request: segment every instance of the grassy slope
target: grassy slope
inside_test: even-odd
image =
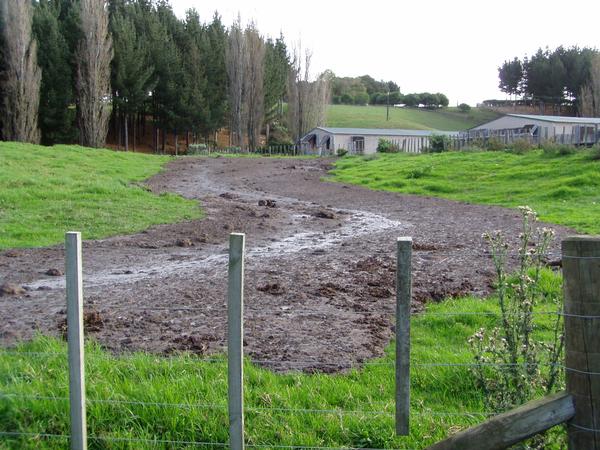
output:
[[[327,126],[338,127],[383,128],[416,129],[433,129],[453,131],[466,129],[496,118],[500,115],[490,110],[474,108],[468,113],[462,113],[456,108],[448,108],[434,111],[411,108],[390,108],[390,120],[386,122],[386,106],[362,106],[340,105],[329,105],[327,119]]]
[[[0,248],[50,245],[62,242],[65,230],[81,230],[85,239],[99,238],[117,234],[137,232],[154,224],[173,222],[201,216],[197,203],[169,194],[157,196],[147,191],[139,182],[157,173],[169,159],[165,157],[82,148],[77,146],[56,146],[51,148],[10,142],[0,142]]]
[[[510,207],[528,205],[538,212],[542,220],[572,227],[583,233],[600,233],[600,161],[590,161],[588,150],[565,156],[549,156],[540,151],[534,151],[523,155],[519,155],[503,152],[481,152],[475,153],[453,152],[437,154],[410,155],[406,154],[382,155],[375,158],[350,157],[339,160],[334,171],[334,180],[358,184],[371,188],[405,193],[440,197],[477,203],[498,205]]]
[[[278,375],[247,363],[245,370],[246,407],[257,409],[246,413],[246,442],[250,444],[294,445],[340,447],[403,448],[422,448],[461,428],[480,422],[484,418],[476,412],[485,412],[481,394],[474,386],[473,379],[467,367],[423,367],[418,364],[437,363],[469,363],[473,361],[465,341],[482,326],[491,327],[495,320],[492,316],[457,315],[448,317],[424,313],[412,320],[411,435],[405,438],[395,437],[393,424],[394,398],[393,345],[388,348],[385,357],[362,369],[339,375],[297,374]],[[88,405],[88,428],[90,435],[136,439],[159,439],[227,443],[226,362],[203,362],[195,357],[182,355],[167,359],[144,354],[115,357],[90,344],[86,361],[88,400],[111,399],[115,400],[190,404],[188,408],[152,405],[98,403],[90,401]],[[13,355],[0,351],[0,393],[54,397],[60,400],[7,397],[0,400],[0,431],[40,432],[54,434],[68,434],[68,412],[66,400],[68,383],[64,342],[39,337],[35,342],[19,346],[18,351],[41,352],[57,352],[61,355]],[[438,314],[464,312],[499,312],[492,300],[462,299],[429,306],[428,312]],[[0,443],[8,448],[63,448],[66,442],[61,439],[10,439],[3,437]],[[383,411],[388,414],[348,414],[277,411],[264,408],[334,409],[366,411]],[[166,444],[160,445],[136,442],[129,445],[91,439],[91,448],[174,448]],[[560,277],[546,271],[543,286],[545,292],[560,293]],[[539,314],[539,337],[550,336],[550,318]],[[554,310],[554,305],[542,304],[540,310]]]

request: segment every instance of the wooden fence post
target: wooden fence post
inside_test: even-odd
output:
[[[410,394],[410,315],[412,291],[411,275],[412,237],[400,237],[397,242],[396,313],[396,365],[395,369],[396,395],[396,435],[405,436],[409,434]]]
[[[70,423],[71,427],[71,450],[86,450],[87,444],[85,389],[84,346],[83,306],[82,271],[82,257],[81,234],[77,232],[67,232],[65,236],[66,256],[66,268],[67,328],[69,376]]]
[[[569,450],[600,450],[600,273],[600,237],[576,236],[562,240],[562,258],[564,282],[565,352],[567,391],[574,398],[575,408],[575,415],[568,425]]]
[[[230,238],[228,280],[228,401],[230,432],[230,449],[235,450],[244,450],[244,426],[243,403],[243,298],[244,276],[244,257],[245,235],[240,233],[231,233]]]

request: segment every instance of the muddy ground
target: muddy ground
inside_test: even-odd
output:
[[[323,180],[332,161],[255,158],[181,158],[169,164],[168,169],[147,182],[153,192],[171,191],[199,201],[207,216],[201,220],[154,227],[139,234],[84,242],[84,287],[87,333],[107,348],[116,352],[139,350],[162,353],[189,351],[202,355],[223,351],[226,344],[226,299],[227,242],[229,232],[246,232],[245,354],[276,370],[336,371],[381,355],[393,334],[395,263],[395,243],[398,236],[413,236],[413,312],[419,312],[425,302],[469,294],[483,296],[491,291],[492,264],[481,233],[497,229],[516,237],[520,229],[520,215],[514,210],[369,190]],[[0,253],[0,285],[9,282],[25,289],[22,293],[0,295],[0,343],[10,345],[39,333],[62,335],[65,321],[64,250],[59,247],[11,250]],[[559,238],[569,230],[554,226]],[[558,255],[557,244],[551,250]]]

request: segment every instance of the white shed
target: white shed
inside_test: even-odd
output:
[[[479,137],[502,136],[506,134],[530,134],[541,141],[552,140],[559,142],[579,144],[589,144],[597,142],[600,123],[600,118],[556,116],[540,115],[509,114],[467,130],[469,137],[475,138]]]
[[[333,154],[342,149],[354,154],[370,154],[376,152],[380,139],[385,139],[397,145],[402,151],[418,153],[429,146],[429,139],[432,135],[441,134],[452,136],[458,135],[458,132],[423,130],[389,129],[345,128],[316,127],[301,138],[300,144],[309,151],[315,151],[321,154]]]

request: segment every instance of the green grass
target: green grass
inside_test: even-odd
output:
[[[514,207],[527,204],[536,211],[542,220],[571,227],[582,233],[600,233],[600,162],[590,160],[590,150],[583,150],[567,156],[548,155],[541,151],[533,151],[520,155],[504,152],[452,152],[420,155],[392,154],[363,157],[346,157],[338,161],[333,172],[333,180],[361,185],[372,189],[392,191],[410,194],[439,197],[476,203]]]
[[[329,105],[327,116],[327,126],[336,127],[383,128],[412,129],[432,129],[452,131],[463,130],[497,118],[499,114],[490,110],[473,108],[467,113],[462,113],[456,108],[446,108],[438,110],[429,110],[414,108],[390,108],[390,120],[386,121],[386,106],[379,106]]]
[[[468,367],[424,367],[429,363],[472,363],[472,357],[465,341],[481,326],[494,326],[496,316],[478,316],[471,314],[444,316],[438,314],[469,312],[499,312],[494,301],[466,298],[430,305],[426,313],[414,317],[412,321],[411,432],[409,437],[394,437],[394,397],[393,344],[388,347],[384,357],[361,369],[338,375],[290,373],[276,374],[246,362],[245,368],[245,403],[250,410],[246,414],[246,440],[247,444],[323,446],[334,447],[423,448],[457,430],[480,422],[484,416],[462,414],[485,412],[482,395],[476,388]],[[227,410],[227,374],[225,357],[218,357],[220,362],[204,362],[192,355],[182,354],[167,358],[142,353],[114,356],[90,342],[87,346],[86,364],[89,435],[97,437],[162,440],[176,440],[225,443],[228,439]],[[68,383],[64,343],[54,339],[40,337],[15,349],[20,352],[58,353],[58,355],[16,355],[0,349],[0,393],[11,394],[0,399],[0,431],[36,432],[62,435],[68,433],[67,387]],[[0,437],[0,448],[64,448],[66,442],[59,438],[24,439]],[[90,438],[90,448],[174,448],[166,444],[112,442]],[[278,411],[277,408],[366,411],[384,411],[386,415]],[[561,284],[559,276],[546,270],[542,286],[546,292],[560,292]],[[551,318],[538,314],[538,336],[543,339],[551,336]],[[185,403],[190,407],[95,402],[109,400],[174,404]],[[540,304],[538,310],[554,310],[552,305]],[[40,399],[18,397],[23,395],[45,397]]]
[[[169,157],[91,149],[75,146],[46,147],[10,142],[0,142],[0,248],[42,246],[60,243],[64,238],[64,231],[79,230],[85,239],[94,239],[119,234],[137,232],[156,224],[173,222],[200,217],[201,213],[197,203],[171,194],[153,195],[140,182],[159,172]]]

